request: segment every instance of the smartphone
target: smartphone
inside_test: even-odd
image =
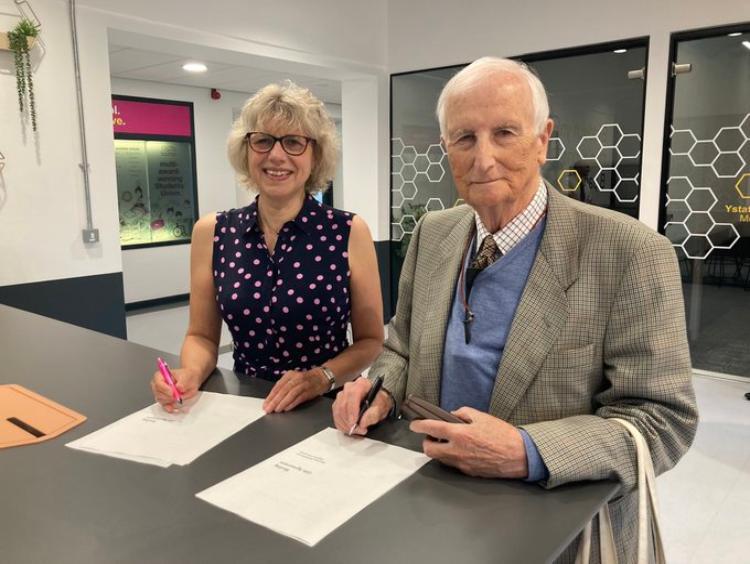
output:
[[[453,423],[466,423],[463,420],[443,409],[411,393],[402,404],[400,412],[403,418],[408,420],[427,419],[438,420]]]

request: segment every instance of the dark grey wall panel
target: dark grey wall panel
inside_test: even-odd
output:
[[[375,247],[377,256],[380,278],[380,282],[383,301],[383,308],[384,322],[388,322],[393,313],[391,305],[392,299],[391,300],[390,265],[390,241],[375,241]]]
[[[6,286],[0,286],[0,303],[117,337],[126,339],[126,331],[123,280],[122,272]]]

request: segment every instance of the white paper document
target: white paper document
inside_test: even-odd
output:
[[[430,460],[425,454],[365,438],[348,436],[336,430],[328,428],[258,464],[199,493],[197,497],[267,528],[313,546],[361,510],[417,471]]]
[[[75,449],[165,467],[174,464],[183,465],[188,464],[207,451],[265,414],[262,408],[263,399],[200,391],[197,396],[186,401],[178,412],[168,413],[158,403],[147,407],[66,445]]]

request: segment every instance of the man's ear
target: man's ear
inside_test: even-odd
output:
[[[547,119],[543,131],[539,135],[540,146],[539,151],[537,158],[540,167],[546,162],[549,141],[554,128],[554,121],[551,119]]]

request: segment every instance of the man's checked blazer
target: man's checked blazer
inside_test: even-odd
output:
[[[667,239],[630,217],[569,199],[548,185],[549,201],[545,232],[512,324],[491,397],[489,413],[526,429],[533,439],[550,473],[545,488],[582,480],[614,479],[621,481],[623,494],[609,504],[620,562],[632,562],[635,557],[637,498],[633,491],[636,482],[635,449],[624,427],[606,420],[613,416],[631,421],[647,439],[657,474],[671,468],[691,445],[698,419],[692,382],[681,283],[675,252]],[[439,404],[444,339],[462,254],[474,225],[473,210],[466,205],[425,215],[416,228],[402,269],[396,312],[389,325],[385,349],[370,371],[385,375],[385,386],[399,403],[409,392]],[[573,562],[578,538],[561,555],[558,562]],[[591,562],[598,562],[598,532],[595,526]]]

